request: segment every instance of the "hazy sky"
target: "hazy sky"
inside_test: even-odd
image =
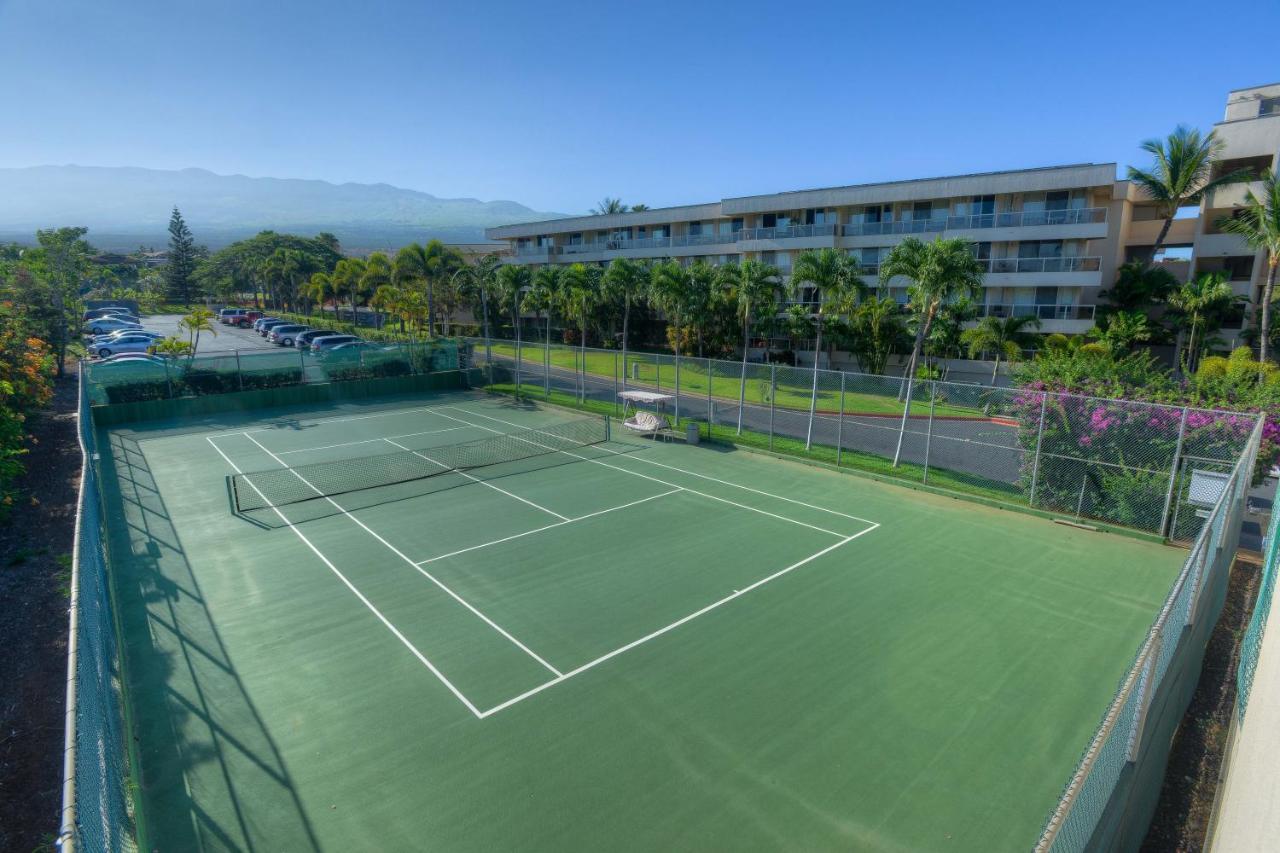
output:
[[[1075,162],[1146,162],[1136,143],[1185,122],[1207,128],[1221,118],[1227,90],[1280,80],[1273,44],[1280,16],[1277,0],[1243,0],[1222,11],[1201,2],[896,2],[570,3],[491,0],[444,4],[406,0],[0,0],[0,166],[55,164],[203,167],[221,173],[391,183],[440,195],[514,199],[540,210],[582,213],[604,194],[659,206],[779,190]]]

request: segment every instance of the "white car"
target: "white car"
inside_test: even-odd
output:
[[[122,335],[112,340],[93,344],[90,348],[91,353],[103,358],[120,353],[147,353],[156,344],[156,340],[148,336],[140,334],[136,335]]]
[[[124,335],[145,335],[159,341],[167,336],[162,333],[145,329],[128,329],[126,330],[118,330],[93,337],[91,342],[96,343],[109,341]]]
[[[138,363],[146,363],[158,365],[162,365],[166,364],[166,359],[160,356],[151,354],[134,352],[125,352],[101,358],[95,363],[100,364],[108,364],[125,362]]]
[[[110,332],[121,330],[138,330],[142,328],[138,322],[126,321],[114,318],[99,318],[85,324],[85,331],[95,336]]]

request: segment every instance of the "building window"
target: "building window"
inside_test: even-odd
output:
[[[568,241],[568,245],[581,245],[583,241],[583,235],[580,233],[574,233],[569,235]]]
[[[691,236],[700,236],[702,233],[702,224],[699,220],[698,222],[692,222],[688,223],[688,234]]]
[[[931,201],[915,202],[912,207],[911,214],[911,220],[916,221],[927,220],[932,218],[933,206]]]
[[[766,228],[772,228],[777,226],[778,215],[774,213],[767,213],[762,215],[762,222],[761,227]]]
[[[744,229],[744,219],[740,217],[732,219],[731,224],[731,233],[737,233]]]
[[[1066,210],[1070,204],[1070,191],[1053,191],[1046,193],[1045,204],[1045,210],[1049,211]]]
[[[1262,98],[1260,101],[1259,116],[1263,116],[1276,115],[1280,114],[1280,97],[1273,97],[1269,98]]]

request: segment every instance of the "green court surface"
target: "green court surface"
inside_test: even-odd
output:
[[[112,571],[123,634],[146,845],[158,850],[555,849],[741,849],[1010,850],[1031,848],[1182,564],[1182,551],[739,451],[626,437],[615,423],[611,441],[486,468],[236,514],[229,477],[329,461],[367,470],[371,455],[432,449],[556,424],[582,415],[471,393],[446,394],[112,429],[101,436]]]

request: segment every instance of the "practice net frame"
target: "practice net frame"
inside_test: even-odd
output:
[[[455,444],[235,474],[229,478],[235,509],[239,513],[286,506],[375,488],[420,480],[452,472],[471,470],[592,445],[610,440],[609,417],[591,416],[560,421],[543,426]]]

